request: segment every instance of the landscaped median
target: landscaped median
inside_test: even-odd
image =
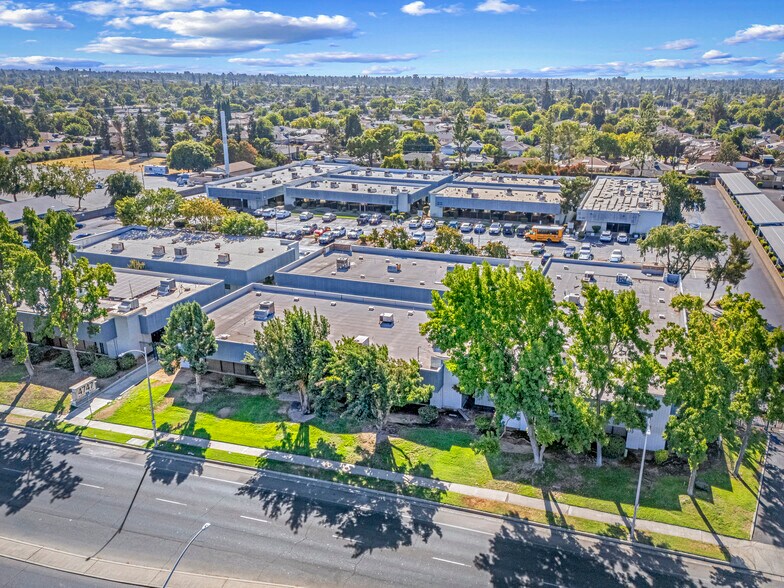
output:
[[[440,418],[448,423],[437,427],[390,425],[388,439],[365,427],[339,420],[314,419],[305,425],[287,421],[280,401],[249,387],[208,394],[204,403],[190,406],[184,398],[182,384],[160,373],[154,375],[153,390],[156,418],[160,430],[181,435],[355,464],[531,497],[631,518],[639,465],[637,458],[610,460],[601,468],[595,467],[590,457],[572,456],[554,448],[541,468],[534,468],[530,454],[524,452],[525,443],[508,445],[500,455],[486,456],[475,452],[470,445],[477,435],[460,419]],[[692,500],[686,494],[688,470],[683,463],[673,459],[663,465],[647,464],[638,518],[748,540],[756,504],[764,442],[762,434],[753,439],[738,479],[730,474],[736,444],[726,439],[722,451],[715,451],[700,472],[699,480],[705,485]],[[151,429],[147,388],[145,382],[92,417],[97,420]],[[210,448],[204,456],[255,466],[248,455],[219,456]]]

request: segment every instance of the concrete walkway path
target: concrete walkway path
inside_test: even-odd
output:
[[[158,432],[159,442],[170,442],[188,445],[204,449],[210,448],[248,456],[377,479],[424,488],[450,492],[507,504],[544,511],[552,514],[556,520],[565,516],[572,516],[626,528],[630,525],[630,517],[560,503],[552,498],[534,498],[499,490],[471,486],[410,475],[392,471],[312,457],[194,437]],[[657,533],[714,544],[728,554],[733,564],[766,573],[775,574],[784,577],[784,548],[761,542],[737,539],[695,529],[651,521],[638,519],[636,526],[637,530]],[[153,437],[153,430],[87,419],[82,416],[60,416],[36,410],[9,406],[0,404],[0,414],[5,415],[11,414],[32,419],[43,419],[128,435],[133,438],[127,444],[137,446],[143,445]]]

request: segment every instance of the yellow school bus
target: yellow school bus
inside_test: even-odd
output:
[[[558,243],[562,241],[564,232],[564,228],[561,226],[534,226],[526,233],[525,238],[532,241],[543,242],[548,241],[554,243]]]

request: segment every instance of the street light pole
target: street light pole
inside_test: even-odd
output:
[[[151,421],[153,433],[153,438],[154,448],[157,449],[158,445],[158,440],[157,429],[154,411],[154,405],[152,391],[147,350],[147,346],[144,346],[143,350],[135,349],[130,350],[126,353],[142,353],[144,357],[147,383],[151,415]]]
[[[639,474],[633,513],[633,517],[630,529],[630,539],[633,543],[636,540],[635,529],[640,496],[647,448],[648,439],[651,433],[650,424],[650,418],[649,415],[646,419],[646,430],[644,439],[643,450]]]
[[[162,588],[166,588],[176,569],[181,560],[190,546],[200,534],[210,526],[210,522],[207,522],[194,534],[185,546],[181,552],[165,581]]]

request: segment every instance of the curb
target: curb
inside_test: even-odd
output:
[[[171,458],[189,462],[205,462],[221,468],[242,470],[256,473],[263,472],[268,475],[282,479],[312,483],[325,487],[355,488],[361,492],[390,499],[404,500],[431,508],[452,510],[513,523],[530,525],[542,529],[546,529],[598,541],[606,541],[657,554],[665,554],[716,565],[729,567],[750,575],[760,575],[784,579],[784,575],[756,570],[744,565],[703,556],[591,533],[510,516],[493,513],[461,506],[440,503],[417,497],[391,493],[370,488],[358,487],[336,482],[237,464],[233,464],[206,458],[200,458],[163,450],[131,446],[111,441],[87,438],[57,431],[48,431],[13,424],[1,423],[6,426],[21,429],[29,429],[38,432],[79,439],[85,442],[91,442],[143,452],[149,454],[161,454]]]
[[[767,470],[769,450],[773,433],[768,431],[765,451],[763,457],[763,465],[759,481],[759,487],[756,505],[751,527],[750,540],[753,538],[756,528],[762,494],[763,484]]]

